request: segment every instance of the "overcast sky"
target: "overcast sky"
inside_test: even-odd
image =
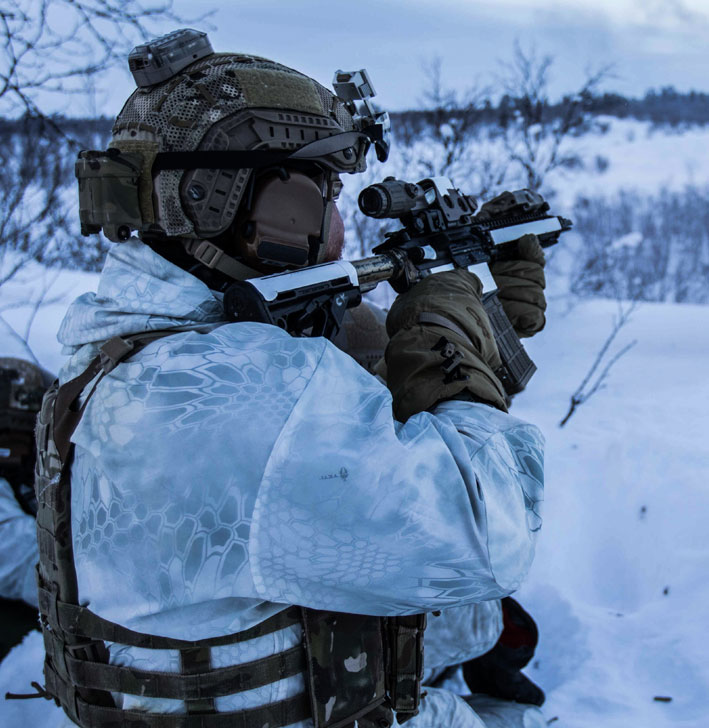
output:
[[[553,56],[552,89],[556,95],[578,87],[587,68],[614,63],[615,77],[606,82],[606,89],[637,96],[649,88],[673,85],[681,90],[695,89],[709,91],[709,0],[350,0],[233,0],[224,3],[213,0],[175,0],[175,8],[187,18],[214,9],[209,36],[217,51],[245,51],[267,56],[303,71],[329,86],[335,69],[354,70],[365,66],[370,72],[382,107],[396,110],[417,105],[423,83],[422,65],[436,56],[441,57],[444,83],[461,90],[474,83],[491,84],[499,73],[501,63],[511,58],[514,40]],[[109,92],[100,98],[96,109],[113,116],[132,89],[132,81],[124,70],[111,76]]]

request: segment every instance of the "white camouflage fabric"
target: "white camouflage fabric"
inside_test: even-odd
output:
[[[21,599],[33,606],[37,607],[37,592],[35,572],[35,565],[38,559],[38,550],[36,540],[36,529],[34,519],[23,511],[16,498],[9,482],[0,476],[0,597],[8,599]],[[1,317],[0,319],[0,339],[3,343],[3,349],[0,356],[16,358],[35,364],[35,359],[27,345]],[[53,378],[48,372],[44,372],[48,385]]]
[[[23,511],[16,498],[8,481],[0,476],[0,597],[7,599],[20,599],[35,607],[38,605],[35,568],[38,558],[38,551],[36,539],[36,528],[34,519]]]
[[[197,279],[163,259],[137,240],[112,247],[96,293],[81,296],[70,308],[58,335],[71,357],[60,374],[62,383],[80,373],[108,337],[174,327],[179,332],[153,343],[107,376],[98,387],[73,438],[76,446],[72,477],[72,523],[80,599],[99,615],[135,630],[190,640],[223,635],[248,628],[293,603],[320,609],[389,616],[446,609],[427,635],[428,667],[454,664],[487,651],[500,631],[499,606],[487,603],[515,591],[528,571],[541,521],[543,439],[537,428],[482,404],[450,401],[399,424],[392,418],[390,393],[379,381],[324,339],[294,339],[276,327],[254,323],[224,323],[219,297]],[[483,726],[463,700],[445,690],[432,690],[409,728],[445,725]],[[289,648],[301,641],[300,628],[291,628],[244,643],[212,649],[213,668],[245,662]],[[301,675],[217,701],[217,710],[234,710],[282,700],[305,689]],[[111,662],[151,669],[179,670],[178,654],[111,645]],[[182,702],[123,696],[123,707],[182,712]]]

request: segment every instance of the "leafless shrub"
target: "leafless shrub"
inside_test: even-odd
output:
[[[572,214],[576,229],[583,241],[571,279],[571,291],[579,295],[613,297],[646,301],[665,301],[703,303],[709,302],[709,189],[688,186],[681,190],[663,190],[657,195],[646,195],[630,191],[621,191],[612,197],[583,197],[577,201]]]
[[[31,259],[42,260],[64,244],[71,235],[67,215],[67,207],[61,193],[71,172],[61,145],[57,143],[56,135],[51,133],[42,134],[36,129],[27,128],[24,133],[11,135],[5,138],[0,146],[0,163],[4,172],[0,177],[0,286],[12,279]]]
[[[172,9],[172,0],[143,1],[139,0],[8,0],[0,11],[0,99],[3,115],[14,115],[26,113],[32,116],[46,116],[45,106],[69,95],[86,94],[87,82],[117,62],[125,62],[126,53],[135,43],[150,37],[158,25],[166,21],[177,23],[183,21]]]
[[[473,85],[460,92],[444,84],[441,58],[435,57],[423,66],[424,82],[420,103],[424,111],[417,124],[410,122],[403,135],[402,157],[413,178],[444,176],[453,180],[457,186],[478,197],[484,197],[499,190],[505,178],[507,163],[489,144],[490,130],[490,89],[480,85]]]
[[[609,334],[599,350],[587,373],[580,384],[571,396],[569,409],[559,424],[559,428],[563,428],[579,407],[597,392],[605,388],[607,379],[613,365],[633,347],[638,341],[633,340],[609,357],[608,352],[617,335],[628,322],[631,315],[637,306],[637,301],[633,301],[626,304],[619,302],[619,310]]]
[[[0,286],[14,277],[30,260],[95,268],[105,252],[100,245],[88,245],[76,236],[73,162],[80,143],[65,129],[61,118],[46,112],[60,100],[86,94],[96,77],[117,62],[124,63],[130,46],[151,36],[165,22],[180,23],[184,20],[172,11],[172,0],[8,0],[0,10],[0,113],[13,119],[2,124],[0,156],[3,172],[0,185]]]
[[[567,143],[569,139],[587,129],[591,119],[589,107],[595,93],[601,84],[610,74],[611,69],[607,66],[594,71],[589,70],[580,88],[554,104],[551,100],[549,88],[550,74],[554,61],[551,55],[541,55],[533,46],[526,50],[516,41],[512,61],[504,65],[500,81],[505,91],[499,105],[501,134],[505,151],[514,172],[526,187],[535,190],[541,189],[548,174],[554,170],[578,168],[584,163],[577,152],[572,150]]]

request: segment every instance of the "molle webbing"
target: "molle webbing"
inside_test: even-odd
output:
[[[60,601],[53,591],[40,587],[38,593],[40,610],[53,630],[77,636],[91,635],[91,639],[96,639],[136,647],[151,649],[193,649],[200,646],[215,647],[247,641],[282,629],[300,623],[300,617],[298,608],[288,608],[251,628],[235,634],[201,640],[197,642],[165,637],[137,632],[102,618],[85,607]]]
[[[425,613],[392,618],[387,620],[388,642],[390,653],[387,669],[387,692],[400,724],[418,714],[423,676],[423,642],[427,619]]]
[[[37,528],[40,557],[38,568],[38,598],[45,645],[45,689],[37,695],[51,695],[73,721],[83,728],[279,728],[311,718],[317,728],[352,728],[355,720],[362,726],[391,726],[393,706],[400,724],[417,713],[422,663],[424,615],[386,619],[289,607],[249,629],[230,635],[192,641],[141,633],[104,619],[79,603],[71,533],[71,464],[73,456],[71,437],[100,381],[123,361],[156,339],[180,332],[168,330],[109,340],[82,374],[60,387],[55,383],[43,400],[36,431],[38,450],[36,488],[38,503]],[[247,641],[296,625],[302,625],[306,643],[251,662],[212,669],[209,648]],[[215,699],[261,687],[301,674],[306,676],[309,690],[286,700],[240,711],[216,712]],[[162,672],[110,664],[106,642],[141,648],[179,651],[182,673]],[[112,693],[185,701],[185,714],[154,713],[116,708]],[[348,671],[349,659],[363,660],[371,674]],[[82,392],[92,383],[91,389],[81,402]]]
[[[303,647],[299,644],[289,650],[247,663],[220,668],[208,668],[188,673],[168,673],[109,664],[93,660],[74,657],[69,650],[64,652],[61,669],[75,687],[132,694],[155,698],[164,698],[187,701],[199,701],[221,697],[254,689],[302,673],[306,667]],[[48,630],[45,635],[47,651],[56,654],[61,645],[61,640]],[[181,656],[186,662],[195,650],[180,649]]]
[[[262,728],[267,725],[271,728],[277,728],[306,719],[310,714],[310,708],[307,697],[304,693],[282,701],[250,709],[206,714],[164,714],[120,709],[112,706],[105,706],[86,703],[68,683],[58,679],[49,671],[46,675],[46,690],[57,697],[63,706],[72,705],[72,712],[68,714],[80,726],[88,728]]]
[[[46,651],[45,668],[46,688],[74,722],[85,728],[261,728],[265,725],[275,728],[303,720],[312,714],[307,693],[276,703],[242,711],[215,712],[214,699],[253,689],[305,672],[307,663],[302,645],[248,663],[215,669],[210,667],[209,648],[247,641],[303,622],[299,607],[287,608],[254,627],[235,634],[195,641],[182,640],[137,632],[103,618],[78,603],[78,589],[72,549],[70,471],[73,454],[71,438],[98,383],[120,363],[156,339],[179,332],[168,330],[109,340],[82,374],[60,387],[52,387],[44,400],[36,431],[39,449],[36,489],[39,507],[37,521],[40,562],[38,568],[38,596]],[[141,648],[179,650],[182,673],[167,673],[109,664],[105,641]],[[115,707],[111,692],[185,701],[187,714],[166,714],[124,710]],[[81,394],[91,382],[92,387],[81,403]]]

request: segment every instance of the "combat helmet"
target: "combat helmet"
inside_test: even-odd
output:
[[[112,241],[127,240],[135,230],[145,242],[168,241],[181,244],[196,260],[233,278],[252,277],[254,265],[262,271],[316,264],[323,260],[333,206],[341,185],[339,174],[364,172],[367,152],[372,142],[381,161],[387,158],[389,141],[389,115],[375,110],[370,100],[374,93],[367,71],[335,72],[334,93],[307,76],[276,62],[249,54],[214,52],[205,33],[185,28],[133,49],[128,62],[138,86],[117,117],[107,152],[81,152],[77,165],[83,235],[102,231]]]
[[[32,487],[35,456],[34,443],[34,432],[35,422],[50,375],[32,362],[15,356],[2,356],[0,360],[0,475],[9,481],[22,507],[28,512],[32,512],[33,491]]]

